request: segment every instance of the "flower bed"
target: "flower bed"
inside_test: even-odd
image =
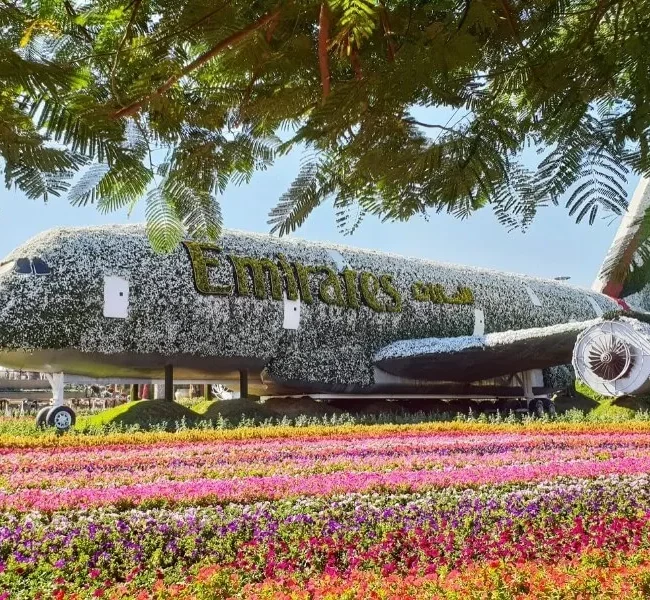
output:
[[[21,448],[5,439],[0,464],[0,598],[287,598],[473,598],[645,597],[650,581],[650,425],[638,422],[603,425],[546,424],[490,427],[471,424],[292,429],[284,428],[111,437],[84,445],[71,436],[50,447]]]

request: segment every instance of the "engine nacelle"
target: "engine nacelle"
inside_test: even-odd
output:
[[[592,389],[603,395],[617,397],[628,395],[638,395],[650,391],[650,325],[628,318],[622,318],[615,321],[604,321],[590,327],[579,335],[573,353],[572,363],[578,377]]]

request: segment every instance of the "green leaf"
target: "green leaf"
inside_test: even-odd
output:
[[[182,221],[174,201],[166,192],[163,185],[154,188],[146,195],[146,208],[147,230],[150,242],[154,250],[161,253],[168,253],[175,249],[183,238],[184,232]]]
[[[281,237],[294,231],[303,224],[308,217],[324,200],[322,193],[319,189],[317,177],[318,171],[318,163],[308,162],[302,166],[298,175],[292,183],[288,191],[283,194],[278,203],[270,212],[268,224],[272,226],[271,233],[278,233]]]

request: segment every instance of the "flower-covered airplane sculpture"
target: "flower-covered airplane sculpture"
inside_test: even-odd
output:
[[[596,290],[586,290],[559,282],[306,241],[226,230],[216,243],[185,242],[169,255],[153,252],[143,225],[50,230],[15,250],[0,265],[0,364],[6,367],[48,373],[54,392],[54,406],[40,418],[63,428],[74,423],[74,414],[63,402],[63,383],[84,378],[136,383],[169,380],[201,383],[226,382],[236,388],[244,373],[256,395],[308,395],[324,398],[349,398],[378,395],[384,398],[522,398],[539,410],[548,405],[542,369],[573,361],[580,376],[614,394],[635,392],[621,383],[633,376],[637,383],[650,377],[643,369],[644,346],[636,338],[650,339],[642,323],[626,319],[606,320],[622,310],[620,301]]]

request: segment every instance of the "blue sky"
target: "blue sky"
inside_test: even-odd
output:
[[[509,232],[497,222],[489,207],[477,212],[467,220],[461,221],[445,215],[432,214],[428,222],[420,218],[404,223],[382,224],[375,218],[368,217],[351,237],[338,234],[331,206],[323,206],[315,212],[307,222],[295,235],[304,239],[335,242],[357,247],[375,249],[403,255],[477,266],[543,277],[571,276],[571,283],[588,287],[593,280],[615,233],[619,220],[614,218],[598,219],[594,225],[576,224],[563,207],[550,207],[542,210],[527,233]],[[69,206],[64,198],[53,198],[46,205],[41,201],[30,201],[16,191],[1,189],[0,194],[0,257],[35,234],[52,227],[137,222],[145,220],[143,203],[128,217],[126,210],[101,216],[94,207],[78,208]],[[267,214],[298,171],[300,155],[296,153],[283,158],[269,171],[257,174],[248,186],[230,187],[221,199],[225,227],[268,233]],[[632,177],[628,183],[629,197],[639,179]]]

